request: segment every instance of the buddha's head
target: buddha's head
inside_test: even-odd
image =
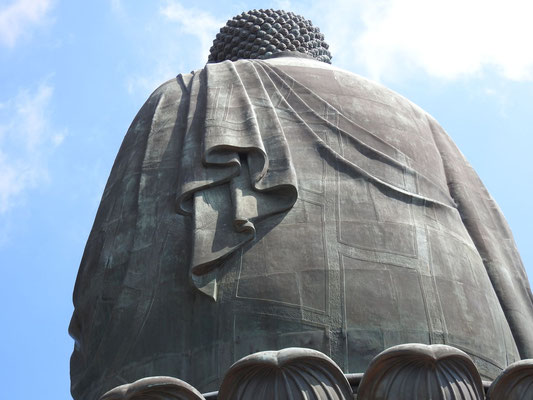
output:
[[[281,10],[263,9],[258,10],[254,9],[236,16],[229,20],[217,35],[210,50],[208,62],[212,63],[227,60],[235,61],[241,59],[264,59],[285,51],[303,53],[323,62],[331,63],[331,54],[328,50],[329,46],[324,40],[324,36],[317,27],[313,26],[311,21],[293,13]]]

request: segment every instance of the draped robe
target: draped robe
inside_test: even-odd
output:
[[[362,372],[374,355],[393,345],[410,342],[450,344],[468,352],[485,378],[494,378],[503,367],[520,358],[533,357],[533,305],[528,281],[511,233],[503,215],[473,169],[438,123],[429,115],[398,94],[344,70],[306,58],[282,57],[265,60],[245,60],[209,64],[203,69],[166,82],[151,95],[130,126],[112,169],[82,260],[74,292],[74,313],[69,331],[76,342],[71,361],[72,392],[75,399],[92,399],[115,386],[147,376],[166,375],[178,377],[205,391],[216,390],[225,370],[237,359],[257,351],[295,346],[315,348],[332,357],[346,372]]]

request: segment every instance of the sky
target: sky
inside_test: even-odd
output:
[[[390,0],[252,1],[96,0],[90,1],[30,0],[0,0],[0,272],[0,297],[1,311],[0,351],[3,399],[70,399],[68,363],[73,344],[66,331],[72,311],[71,294],[80,261],[110,169],[127,128],[144,101],[158,85],[180,73],[204,66],[212,40],[228,18],[250,9],[269,8],[289,10],[304,16],[320,27],[330,45],[334,65],[375,80],[404,95],[434,116],[454,139],[499,204],[512,229],[529,276],[533,278],[532,208],[533,90],[533,54],[531,50],[533,3],[529,0]]]

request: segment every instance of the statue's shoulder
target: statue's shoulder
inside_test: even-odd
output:
[[[157,121],[165,121],[169,118],[175,118],[182,110],[181,105],[188,103],[190,95],[190,82],[195,74],[202,71],[194,71],[189,74],[180,74],[173,78],[168,80],[155,89],[147,99],[137,113],[132,123],[129,128],[124,141],[137,140],[141,137],[144,137],[152,131],[160,128]],[[157,115],[162,118],[153,119]]]
[[[134,122],[140,118],[146,120],[150,120],[156,112],[156,110],[164,110],[168,113],[176,112],[182,102],[189,102],[190,83],[194,75],[200,73],[201,69],[187,74],[179,74],[174,78],[170,79],[163,83],[152,92],[138,112],[134,121]]]
[[[202,70],[197,70],[187,74],[179,74],[174,78],[168,80],[155,89],[153,93],[149,97],[148,101],[159,101],[162,96],[167,97],[169,96],[174,97],[181,97],[184,95],[188,95],[191,81],[195,74],[199,74]]]
[[[394,118],[399,115],[408,119],[414,115],[419,121],[427,121],[434,125],[439,126],[437,121],[424,109],[401,94],[381,83],[333,65],[307,58],[281,57],[262,61],[300,84],[303,89],[312,91],[330,104],[336,104],[344,111],[350,114],[350,106],[360,114],[363,110],[370,116],[373,110],[377,110],[375,117],[380,118],[384,115]],[[298,90],[297,85],[292,85],[291,89]]]

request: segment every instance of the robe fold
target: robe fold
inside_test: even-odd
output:
[[[398,94],[351,73],[310,59],[282,57],[268,60],[246,60],[209,64],[203,69],[166,82],[151,95],[130,126],[113,167],[82,260],[74,292],[75,310],[69,331],[77,343],[71,361],[72,393],[76,400],[93,399],[115,386],[147,376],[166,375],[178,377],[205,391],[217,389],[225,371],[235,360],[257,351],[295,346],[316,348],[333,358],[347,372],[363,372],[373,356],[392,345],[411,342],[449,344],[469,353],[485,379],[494,378],[509,362],[533,356],[533,303],[527,277],[511,233],[501,211],[451,139],[431,116]]]

